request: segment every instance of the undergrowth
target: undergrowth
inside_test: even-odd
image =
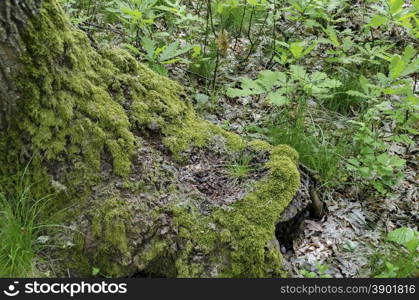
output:
[[[25,179],[25,172],[17,181],[13,193],[6,193],[0,192],[0,277],[29,277],[34,275],[36,271],[34,265],[38,254],[44,246],[38,239],[47,227],[53,226],[45,223],[45,221],[41,221],[41,217],[51,196],[47,196],[39,199],[34,199],[31,193],[32,184],[29,184]]]

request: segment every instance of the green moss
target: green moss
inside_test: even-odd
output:
[[[278,248],[273,246],[271,241],[275,239],[275,226],[279,219],[281,213],[292,199],[299,186],[299,175],[295,162],[287,156],[293,150],[283,151],[284,147],[273,148],[271,159],[267,164],[270,173],[256,185],[254,191],[246,196],[243,200],[233,204],[230,210],[218,209],[209,216],[203,216],[195,212],[187,211],[179,207],[174,210],[175,219],[180,229],[179,237],[191,242],[204,253],[213,256],[213,260],[218,261],[220,265],[228,265],[220,270],[219,276],[226,277],[254,277],[283,276],[285,272],[281,271],[281,255]],[[177,262],[180,276],[191,275],[190,263],[181,256]],[[218,229],[213,231],[208,224],[215,223]],[[185,251],[190,251],[187,247]]]
[[[91,212],[92,216],[92,236],[95,243],[99,243],[99,245],[95,247],[95,252],[93,258],[94,264],[99,267],[107,274],[115,276],[124,273],[119,269],[121,266],[121,261],[128,260],[130,259],[130,253],[128,243],[127,232],[126,228],[131,221],[131,214],[128,210],[127,206],[120,200],[116,198],[110,198],[95,206]]]
[[[275,147],[274,147],[272,151],[272,156],[278,156],[276,157],[282,156],[287,157],[293,161],[294,163],[298,163],[299,157],[299,156],[298,152],[294,149],[287,145],[279,145]]]
[[[270,153],[274,147],[272,145],[265,141],[261,140],[254,140],[250,142],[249,141],[248,147],[249,145],[249,148],[257,152],[268,152]]]

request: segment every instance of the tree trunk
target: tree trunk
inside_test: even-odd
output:
[[[262,277],[283,275],[281,257],[275,237],[275,227],[282,212],[292,199],[299,185],[296,152],[285,146],[273,147],[262,141],[244,142],[241,138],[198,118],[183,90],[178,84],[154,73],[121,49],[92,49],[85,34],[71,27],[55,0],[2,0],[0,6],[0,172],[3,193],[12,194],[16,178],[26,168],[24,178],[31,184],[34,198],[54,194],[54,201],[50,208],[50,217],[69,228],[53,235],[58,250],[51,249],[49,255],[56,258],[58,272],[69,269],[74,276],[90,275],[92,267],[100,268],[101,274],[109,276],[130,276],[141,272],[170,277]],[[252,169],[246,178],[238,180],[231,176],[229,166],[241,155],[252,156]]]
[[[27,24],[28,26],[28,20],[36,14],[40,6],[40,2],[29,1],[30,3],[19,1],[15,1],[5,0],[0,3],[0,88],[0,130],[6,126],[6,116],[11,116],[11,108],[15,105],[19,98],[19,92],[15,85],[13,80],[19,69],[19,57],[22,53],[19,42]]]

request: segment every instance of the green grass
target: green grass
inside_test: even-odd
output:
[[[360,91],[362,90],[359,81],[360,80],[353,75],[349,75],[338,79],[342,82],[342,86],[341,86],[333,91],[334,93],[333,97],[324,99],[322,101],[322,105],[327,109],[345,116],[351,116],[357,113],[359,113],[366,109],[367,105],[366,100],[360,97],[348,95],[346,92],[351,90]]]
[[[241,153],[229,166],[228,164],[228,172],[229,176],[233,178],[238,180],[242,180],[248,177],[251,171],[253,170],[251,164],[250,164],[253,158],[253,156],[245,153]]]
[[[23,178],[17,184],[13,195],[7,195],[0,193],[0,277],[27,277],[33,274],[33,268],[34,260],[42,246],[36,242],[42,230],[48,226],[40,223],[40,215],[44,208],[47,202],[47,197],[36,200],[31,197],[31,185],[25,185]]]
[[[319,174],[323,185],[327,186],[332,185],[339,181],[341,176],[343,175],[340,171],[341,158],[347,150],[343,145],[347,144],[343,138],[338,142],[332,140],[331,135],[318,126],[308,125],[304,122],[305,109],[302,105],[301,109],[297,114],[296,120],[291,121],[287,112],[282,113],[278,125],[268,127],[267,134],[273,145],[285,144],[294,148],[299,154],[301,163],[315,171]]]

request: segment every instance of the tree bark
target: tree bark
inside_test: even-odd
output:
[[[58,275],[70,270],[73,276],[89,276],[93,267],[100,268],[102,274],[108,276],[130,276],[142,272],[170,277],[263,277],[284,275],[278,243],[275,237],[275,226],[298,188],[297,152],[285,146],[273,147],[262,141],[246,142],[236,135],[200,119],[195,113],[182,88],[177,84],[154,73],[121,49],[92,49],[84,33],[72,28],[55,0],[2,0],[0,4],[0,160],[1,192],[12,196],[17,174],[25,170],[24,177],[32,187],[32,193],[35,199],[52,193],[54,200],[48,211],[54,221],[70,229],[51,233],[56,247],[48,254],[56,259]],[[240,182],[230,176],[228,166],[241,155],[251,155],[257,168]]]
[[[0,4],[0,130],[5,128],[6,124],[6,116],[10,116],[12,112],[11,110],[16,104],[20,97],[18,90],[14,83],[14,77],[17,73],[19,69],[19,57],[22,53],[20,41],[25,28],[28,24],[28,20],[36,15],[39,10],[42,1],[30,1],[32,2],[4,0]]]

